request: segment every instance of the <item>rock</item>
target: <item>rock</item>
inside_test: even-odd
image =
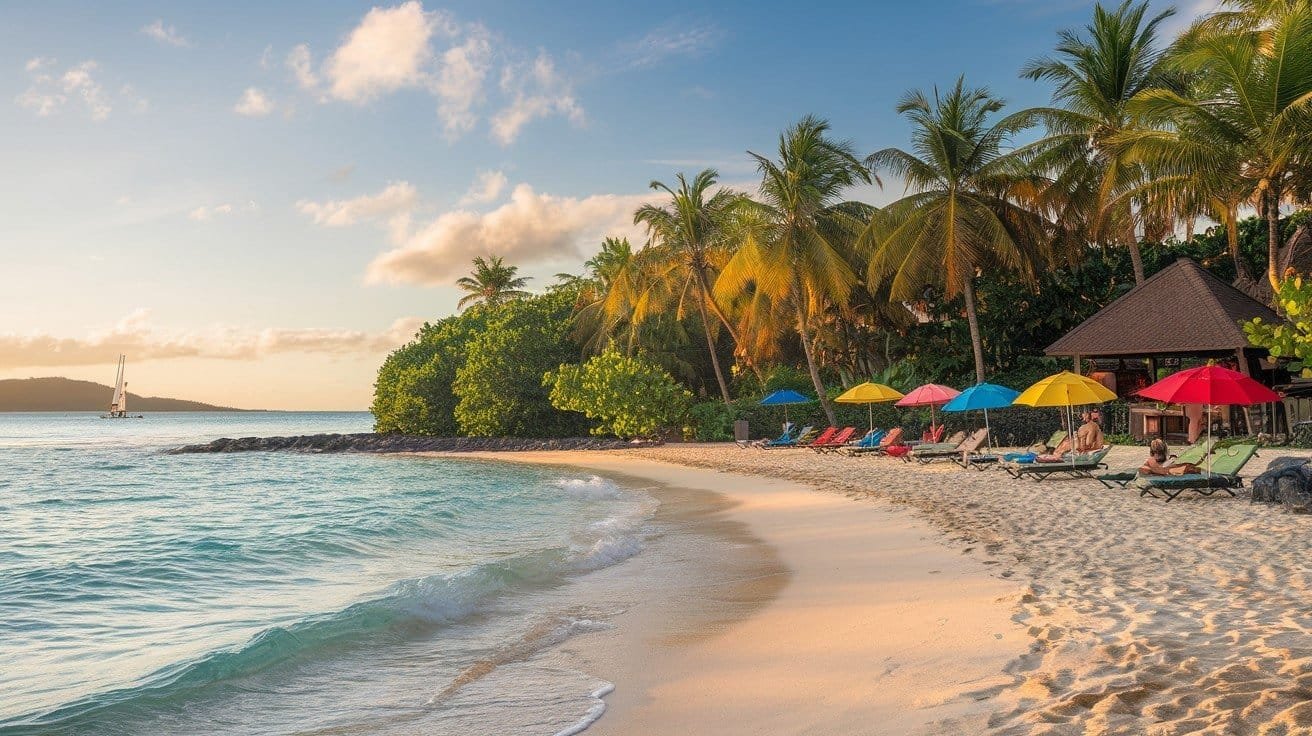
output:
[[[660,441],[642,440],[628,441],[616,438],[493,438],[431,437],[390,434],[358,433],[354,434],[325,434],[287,437],[268,437],[222,438],[205,444],[189,445],[168,450],[167,454],[289,451],[311,453],[342,453],[349,452],[372,453],[519,451],[580,450],[609,450],[660,445]]]
[[[1267,469],[1251,482],[1251,502],[1281,503],[1288,512],[1295,513],[1312,513],[1312,465],[1304,458],[1283,457],[1272,460]]]

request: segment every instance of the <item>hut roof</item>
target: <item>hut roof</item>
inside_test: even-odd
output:
[[[1180,258],[1110,304],[1046,348],[1045,354],[1057,356],[1142,356],[1233,351],[1250,345],[1239,323],[1259,317],[1268,322],[1281,321],[1272,309],[1212,275],[1192,259]]]

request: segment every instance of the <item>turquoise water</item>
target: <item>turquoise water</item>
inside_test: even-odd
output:
[[[655,504],[645,493],[564,469],[427,458],[275,453],[164,456],[163,448],[220,437],[367,431],[371,419],[364,413],[155,414],[140,420],[101,420],[90,414],[0,414],[0,734],[353,733],[569,733],[597,715],[608,684],[582,672],[535,665],[535,654],[574,635],[607,627],[616,603],[586,594],[588,574],[619,563],[640,551]]]

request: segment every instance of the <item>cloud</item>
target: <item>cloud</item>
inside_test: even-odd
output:
[[[70,67],[61,74],[46,71],[56,65],[56,59],[37,57],[28,61],[24,67],[30,78],[30,87],[15,99],[19,106],[32,111],[42,117],[52,115],[71,101],[80,101],[94,121],[106,120],[113,108],[102,84],[94,77],[99,67],[96,61],[88,60]]]
[[[476,204],[485,204],[496,200],[504,190],[508,182],[507,178],[504,173],[499,171],[480,171],[474,182],[466,193],[459,201],[459,205]]]
[[[620,44],[620,56],[627,60],[628,68],[649,68],[671,57],[697,57],[708,51],[718,43],[724,34],[718,27],[712,24],[692,25],[676,22],[670,22],[654,29],[639,39]]]
[[[448,138],[454,138],[473,129],[479,120],[473,109],[482,96],[484,83],[490,68],[492,53],[491,43],[481,28],[477,27],[462,44],[450,48],[442,54],[440,69],[432,86],[439,99],[438,115],[443,124]]]
[[[435,17],[425,12],[419,2],[411,0],[393,8],[372,8],[327,61],[324,68],[331,96],[340,100],[361,103],[402,88],[418,86],[426,81],[426,69],[433,55],[429,42],[435,27]]]
[[[312,56],[308,44],[298,44],[288,54],[286,63],[300,87],[307,90],[317,90],[320,81],[313,69]]]
[[[365,195],[350,199],[321,202],[302,200],[296,203],[298,211],[312,218],[315,224],[330,227],[347,227],[363,222],[389,218],[406,217],[415,206],[417,199],[415,187],[406,181],[391,183],[376,195]]]
[[[275,106],[273,102],[266,93],[254,87],[246,89],[234,107],[234,111],[238,114],[250,117],[263,117],[272,112]]]
[[[166,26],[160,18],[141,28],[140,32],[162,43],[177,47],[186,47],[190,45],[189,41],[179,33],[175,27],[171,25]]]
[[[421,318],[409,317],[396,320],[388,327],[377,332],[324,328],[279,328],[251,329],[220,325],[192,331],[166,331],[151,325],[149,310],[142,309],[131,313],[115,324],[82,337],[65,337],[48,334],[0,334],[0,369],[76,366],[107,364],[119,353],[129,354],[135,361],[192,358],[249,360],[280,353],[310,353],[344,355],[384,353],[409,340],[423,322]]]
[[[239,212],[256,212],[260,209],[255,201],[249,201],[243,206],[236,206],[230,203],[225,203],[211,206],[203,205],[195,208],[187,214],[190,219],[201,222],[207,222],[219,217],[224,217]]]
[[[517,264],[581,258],[583,252],[607,235],[637,236],[637,230],[632,223],[632,212],[648,199],[648,195],[595,195],[581,198],[561,197],[538,193],[528,184],[520,184],[514,188],[508,202],[486,213],[460,209],[444,213],[428,224],[412,232],[393,232],[394,248],[376,257],[367,267],[366,281],[370,283],[401,283],[425,285],[448,285],[455,276],[465,271],[472,257],[491,254],[504,257]]]
[[[544,51],[530,64],[505,67],[501,80],[501,88],[513,100],[492,118],[492,138],[503,145],[513,143],[524,126],[535,119],[556,115],[564,116],[577,126],[585,123],[585,113],[572,92],[572,83],[558,72],[552,60]]]

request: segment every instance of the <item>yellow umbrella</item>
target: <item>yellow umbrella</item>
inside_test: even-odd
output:
[[[1013,404],[1035,407],[1066,407],[1072,439],[1074,434],[1073,417],[1073,406],[1077,405],[1098,404],[1116,399],[1117,395],[1098,382],[1066,370],[1039,381],[1026,389],[1014,400]],[[1074,462],[1074,445],[1070,456]]]
[[[872,382],[866,382],[850,389],[837,397],[835,401],[841,403],[867,404],[870,424],[870,429],[873,430],[873,403],[881,403],[900,400],[904,398],[904,394],[886,385]]]

